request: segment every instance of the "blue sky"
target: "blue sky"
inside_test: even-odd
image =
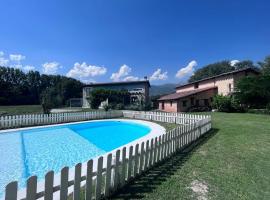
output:
[[[0,64],[17,67],[24,70],[35,69],[43,73],[68,75],[86,82],[94,81],[98,82],[132,80],[137,80],[142,78],[146,75],[151,78],[151,84],[176,83],[184,81],[197,69],[207,64],[225,59],[230,60],[239,60],[250,59],[256,61],[262,60],[265,56],[270,54],[270,1],[264,0],[174,0],[164,1],[152,0],[67,0],[63,1],[39,0],[16,0],[1,0],[0,25]]]

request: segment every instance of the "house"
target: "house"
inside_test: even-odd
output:
[[[134,104],[136,103],[140,104],[149,102],[149,92],[150,84],[149,82],[146,78],[145,80],[137,81],[114,82],[104,83],[95,83],[87,85],[83,87],[83,107],[86,108],[90,108],[90,106],[89,97],[92,91],[96,89],[101,89],[120,90],[125,90],[129,92],[130,94],[130,102]]]
[[[213,102],[213,97],[217,94],[227,95],[231,95],[235,90],[236,84],[238,80],[245,76],[258,75],[259,71],[253,68],[245,68],[225,73],[215,76],[207,78],[197,81],[176,87],[176,92],[172,94],[166,95],[158,99],[159,105],[159,110],[170,112],[187,112],[190,108],[194,107],[211,106],[212,100]]]

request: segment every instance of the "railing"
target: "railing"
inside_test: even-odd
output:
[[[56,124],[69,122],[80,121],[95,119],[104,119],[109,118],[122,117],[123,115],[121,111],[107,111],[109,112],[101,111],[92,111],[90,112],[83,112],[65,113],[43,114],[32,114],[24,115],[4,116],[0,117],[0,129],[23,127],[37,125]]]
[[[128,149],[125,147],[107,155],[99,157],[97,160],[89,160],[86,165],[79,163],[75,166],[75,170],[72,170],[67,167],[63,168],[57,182],[53,171],[48,172],[45,177],[45,182],[41,191],[37,191],[37,177],[33,176],[28,179],[25,194],[24,196],[18,195],[18,182],[11,182],[6,186],[5,199],[10,200],[21,199],[34,200],[39,198],[43,198],[47,200],[56,199],[66,200],[71,192],[74,200],[79,200],[83,189],[83,197],[88,200],[95,199],[100,199],[104,197],[108,197],[131,180],[155,165],[163,161],[177,152],[181,150],[211,129],[211,117],[204,115],[197,116],[193,115],[177,114],[149,112],[143,112],[123,111],[123,116],[138,119],[145,119],[165,122],[169,121],[175,123],[183,124],[170,131],[162,135],[143,142],[134,146],[131,145]],[[185,124],[189,120],[194,122],[189,124]],[[187,117],[186,121],[181,118]]]

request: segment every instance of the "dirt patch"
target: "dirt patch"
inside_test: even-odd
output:
[[[208,198],[207,199],[208,189],[208,185],[203,181],[202,181],[195,180],[191,182],[191,186],[189,187],[193,192],[197,198],[199,200],[207,200]]]

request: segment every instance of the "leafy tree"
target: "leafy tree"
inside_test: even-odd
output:
[[[58,107],[62,105],[62,98],[61,96],[55,88],[48,88],[42,92],[41,97],[41,103],[43,110],[44,113],[47,114],[51,112],[49,111],[53,108]]]
[[[117,91],[119,90],[100,89],[96,89],[92,91],[88,100],[89,100],[91,107],[91,108],[96,109],[98,108],[102,101],[108,100],[110,107],[115,108],[116,108],[117,104],[122,104],[124,105],[129,104],[130,96],[129,92],[127,90],[123,90]],[[117,106],[120,107],[120,106],[121,105]]]
[[[236,97],[240,102],[241,103],[245,105],[249,108],[265,108],[268,103],[270,103],[270,75],[268,75],[262,74],[264,75],[256,76],[250,76],[242,78],[237,84],[237,88],[238,92],[236,93]]]
[[[241,61],[235,64],[234,66],[235,70],[237,69],[250,68],[248,67],[256,68],[256,67],[253,62],[254,61],[248,60],[243,60],[245,61]]]
[[[230,61],[224,61],[218,62],[211,64],[205,66],[199,69],[190,77],[189,82],[192,82],[200,80],[206,78],[229,72],[234,70],[246,68],[250,67],[254,68],[256,67],[252,61],[248,60],[244,60],[237,63],[233,66],[231,65]]]
[[[82,97],[82,88],[83,84],[79,81],[74,79],[62,76],[46,75],[45,74],[41,75],[36,71],[32,71],[25,73],[18,69],[4,67],[0,67],[0,105],[14,105],[37,104],[41,104],[41,94],[49,88],[54,88],[57,94],[61,95],[61,105],[65,105],[65,104],[69,98],[78,97]]]
[[[224,73],[229,72],[235,70],[235,69],[232,65],[231,67],[230,61],[220,61],[222,62],[217,62],[212,64],[206,65],[206,66],[199,69],[191,76],[188,82],[192,82],[206,78],[218,75]]]
[[[262,72],[264,75],[270,75],[270,56],[267,56],[264,60],[263,62],[259,62],[258,64],[260,65]]]

